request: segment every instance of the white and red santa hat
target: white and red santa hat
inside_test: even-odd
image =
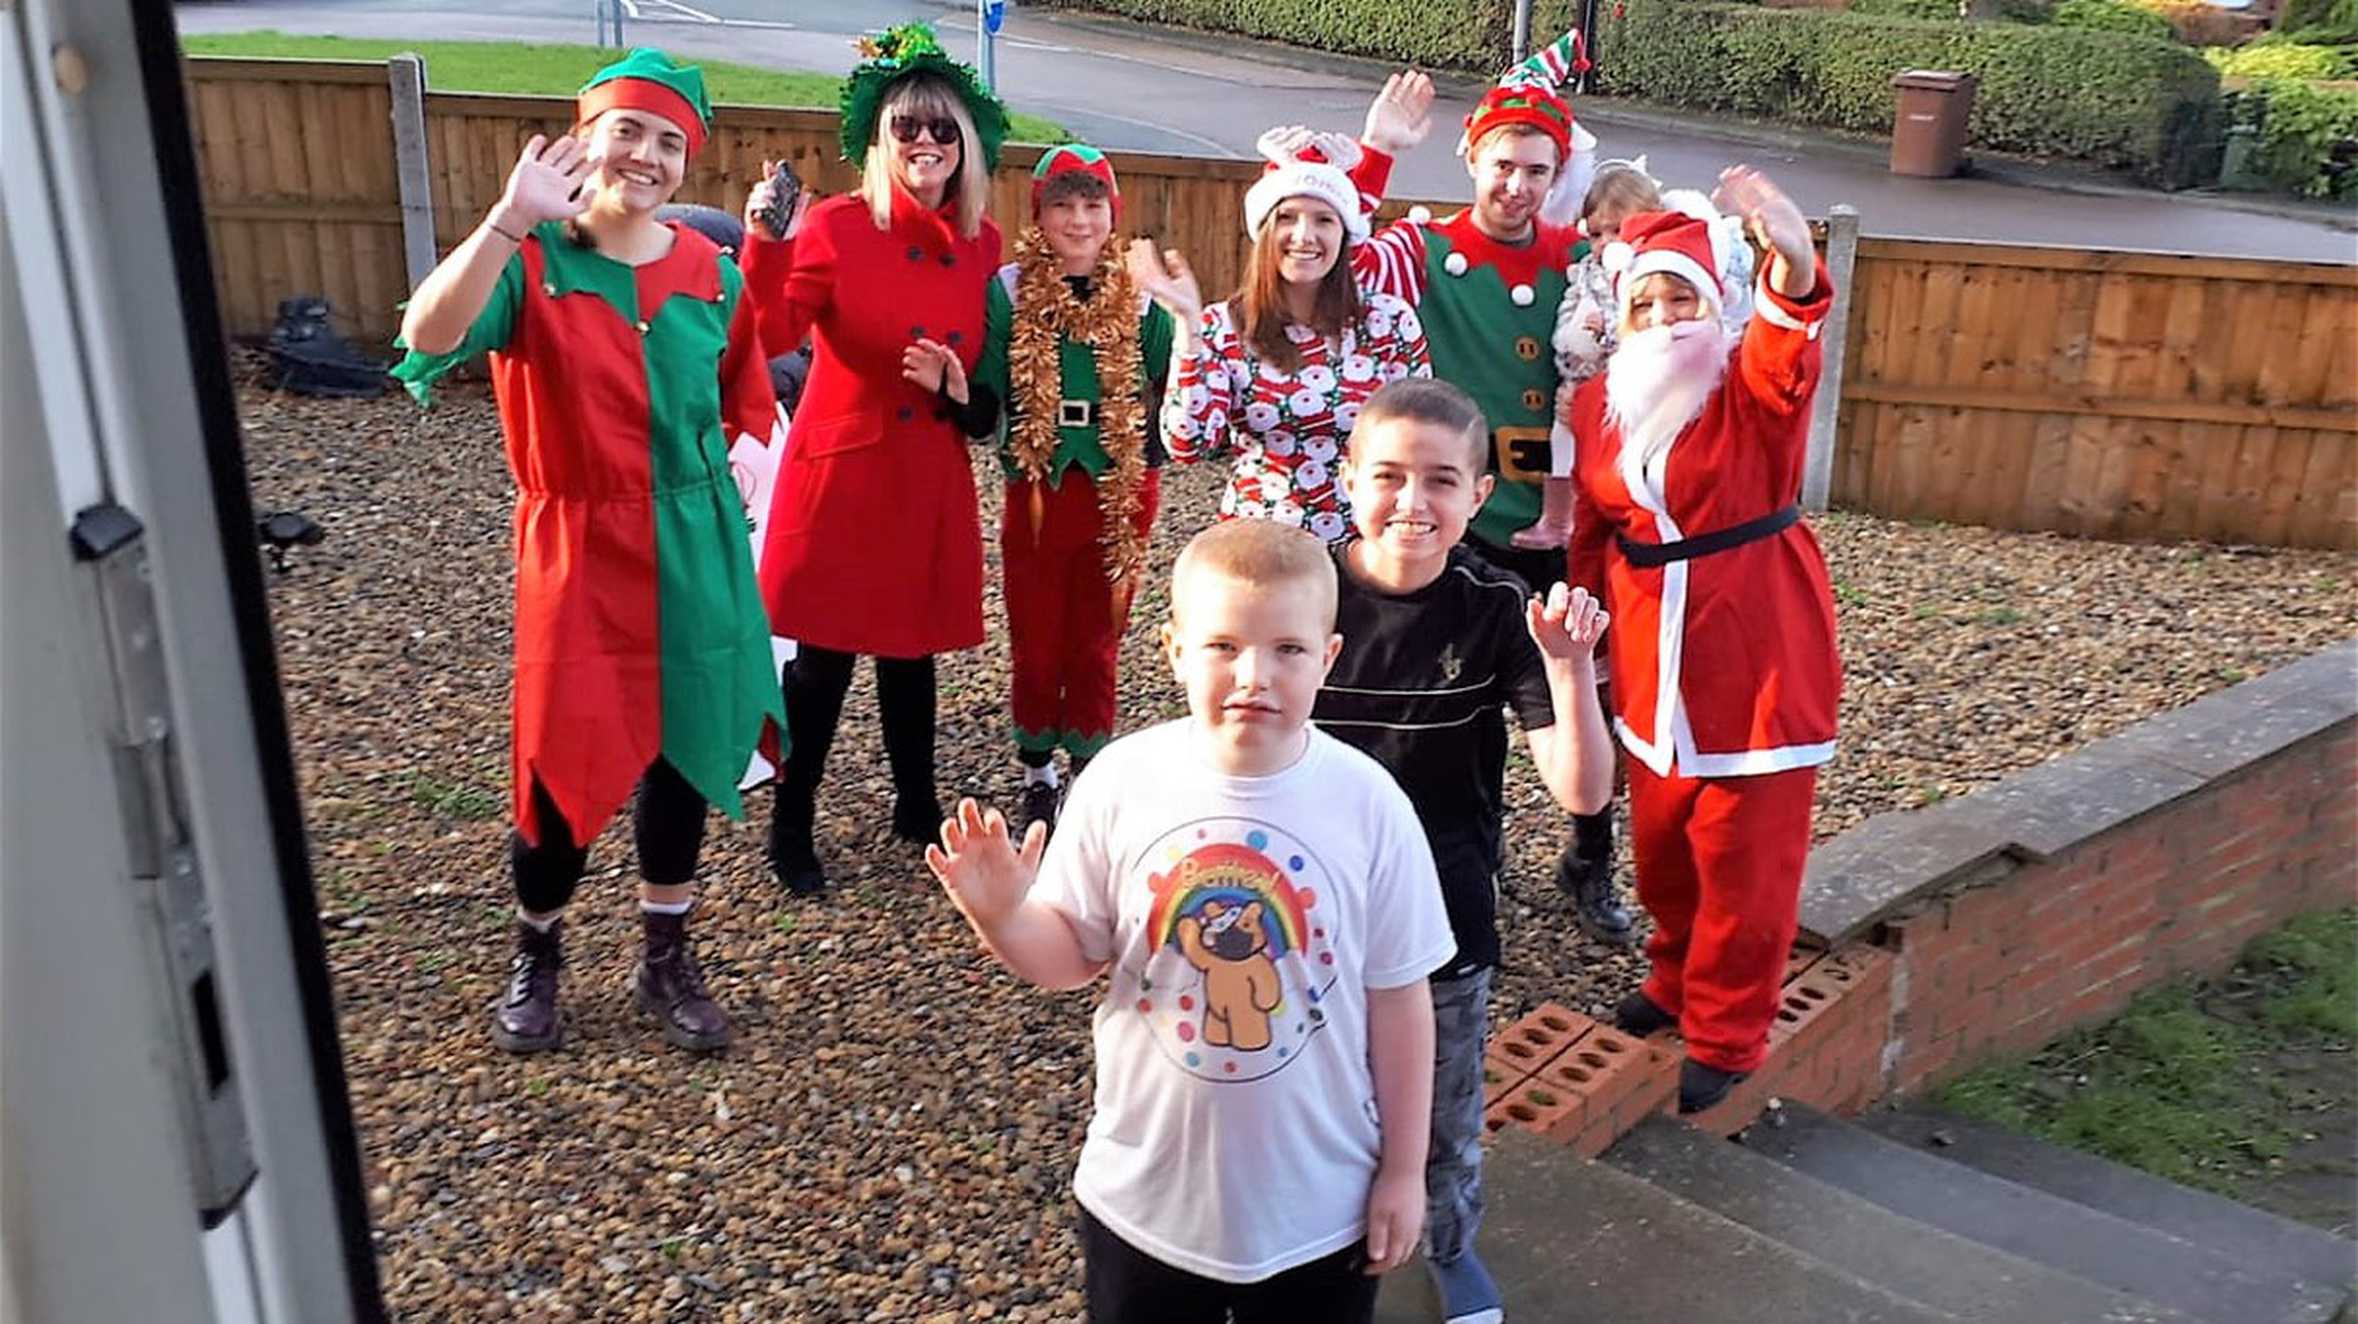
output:
[[[1660,273],[1676,276],[1691,285],[1716,314],[1724,303],[1712,221],[1680,211],[1641,212],[1622,221],[1618,238],[1604,249],[1600,261],[1614,274],[1617,314],[1625,320],[1636,288],[1648,277]]]
[[[1307,197],[1329,204],[1338,214],[1353,242],[1369,238],[1370,221],[1362,206],[1362,193],[1346,172],[1360,161],[1360,148],[1348,136],[1332,133],[1315,133],[1297,128],[1273,128],[1262,135],[1256,146],[1269,163],[1263,175],[1247,191],[1244,202],[1244,219],[1247,236],[1257,236],[1264,222],[1286,198]]]

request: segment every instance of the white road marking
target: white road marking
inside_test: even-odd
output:
[[[652,0],[653,3],[658,3],[698,21],[717,24],[723,22],[717,15],[693,8],[676,0]]]

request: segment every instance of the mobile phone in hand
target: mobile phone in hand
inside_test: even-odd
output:
[[[778,160],[770,179],[770,201],[760,214],[760,218],[773,239],[782,239],[805,186],[786,160]]]

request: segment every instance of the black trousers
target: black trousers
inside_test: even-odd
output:
[[[783,690],[790,748],[779,781],[774,836],[809,842],[816,799],[858,655],[802,645],[784,675]],[[875,658],[877,701],[885,746],[897,795],[902,803],[930,809],[934,802],[934,747],[936,720],[936,670],[933,656],[910,659]]]
[[[665,760],[658,758],[642,776],[633,811],[633,825],[642,876],[650,884],[670,887],[694,880],[706,823],[707,801]],[[574,840],[570,827],[537,777],[532,787],[535,814],[542,830],[539,844],[526,843],[520,832],[510,833],[510,862],[518,902],[527,910],[540,915],[565,907],[587,869],[588,847]]]
[[[1525,549],[1495,546],[1469,533],[1464,542],[1465,547],[1494,567],[1517,574],[1533,592],[1544,595],[1555,583],[1568,578],[1566,549]],[[1583,860],[1609,859],[1613,852],[1611,803],[1594,814],[1574,816],[1575,838],[1570,852]]]
[[[1207,1278],[1164,1264],[1127,1243],[1082,1208],[1078,1221],[1085,1263],[1086,1317],[1090,1324],[1260,1324],[1365,1324],[1372,1319],[1380,1280],[1366,1274],[1363,1242],[1253,1284],[1234,1284]]]

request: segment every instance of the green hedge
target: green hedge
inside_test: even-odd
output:
[[[2338,180],[2328,170],[2335,147],[2358,136],[2358,90],[2328,87],[2293,79],[2261,79],[2230,98],[2230,115],[2236,123],[2254,126],[2260,134],[2252,169],[2272,187],[2313,197],[2358,200],[2358,167],[2345,171]]]
[[[2172,42],[2177,40],[2176,29],[2158,13],[2109,0],[2062,0],[2054,9],[2050,22],[2056,27],[2114,33]]]
[[[1623,0],[1603,8],[1598,60],[1601,77],[1613,92],[1659,101],[1854,130],[1889,133],[1894,115],[1893,73],[1912,68],[1963,70],[1980,76],[1968,140],[1982,148],[2071,158],[2126,168],[2170,188],[2214,182],[2221,143],[2218,74],[2185,47],[2137,37],[2000,23],[1929,22],[1808,9],[1786,10],[1672,0]]]
[[[2358,77],[2358,61],[2349,50],[2338,47],[2279,43],[2230,49],[2212,48],[2202,54],[2226,78],[2261,79],[2334,80]]]

